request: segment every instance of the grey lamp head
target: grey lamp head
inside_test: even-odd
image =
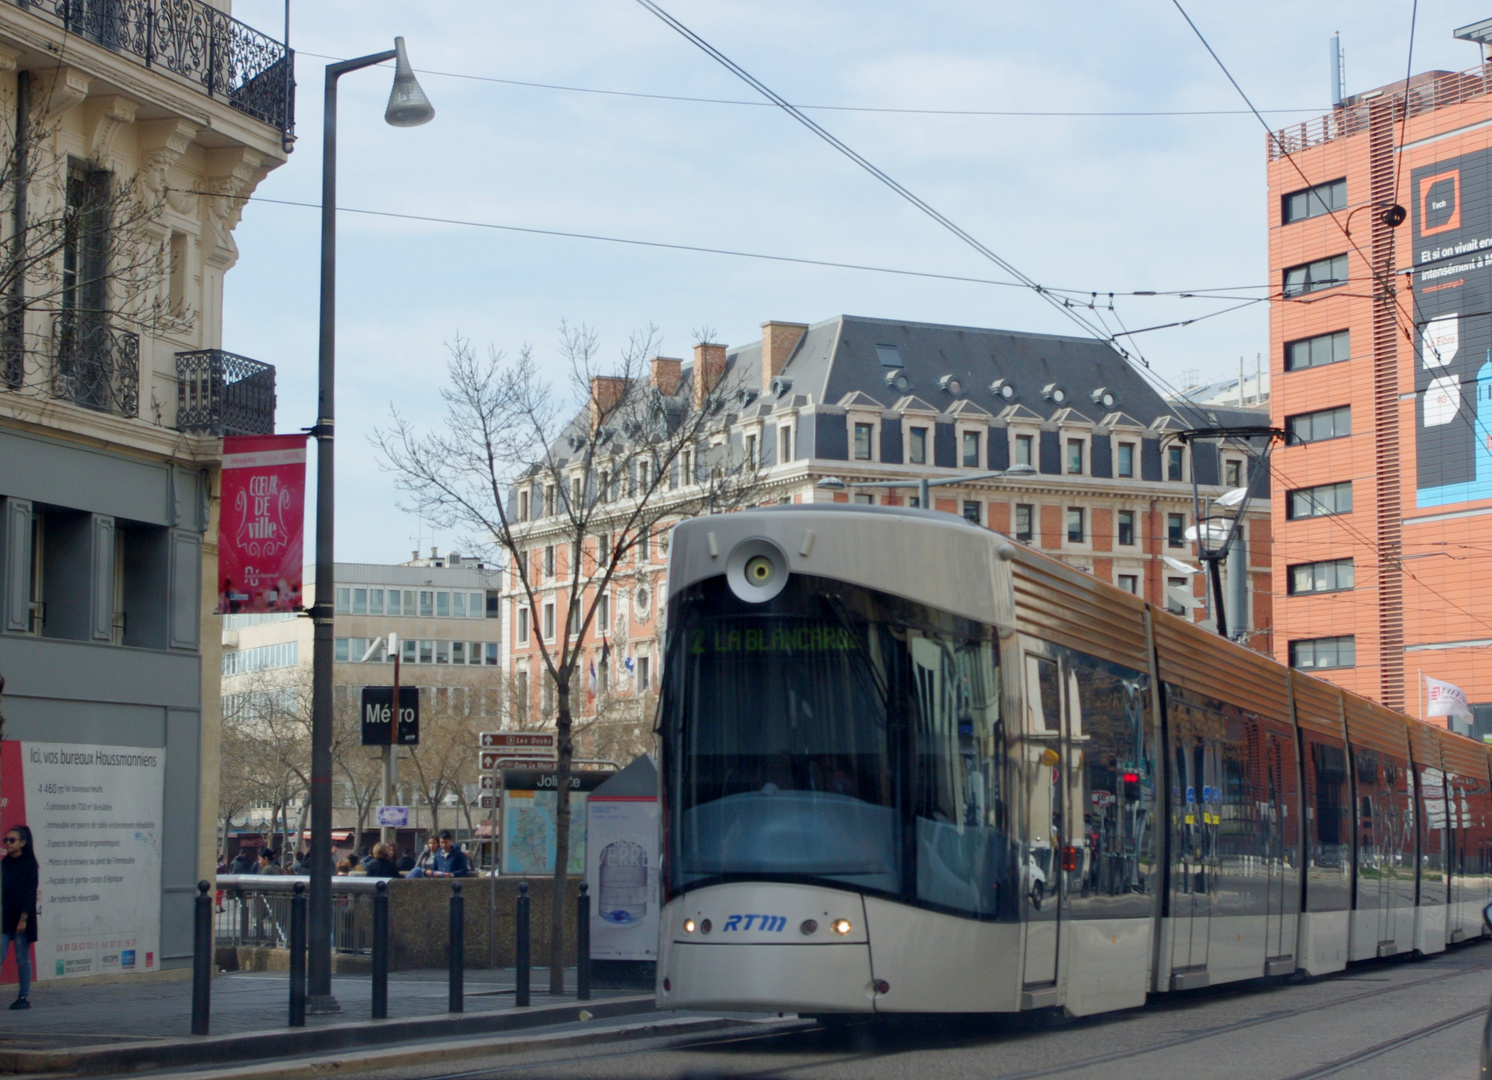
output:
[[[401,127],[411,127],[423,125],[434,118],[435,110],[417,81],[407,57],[404,37],[395,38],[396,64],[395,77],[385,116],[386,122],[392,126]]]

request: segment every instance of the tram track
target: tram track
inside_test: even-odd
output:
[[[1492,960],[1425,977],[1347,995],[1298,1008],[1275,1011],[1165,1039],[1134,1048],[1090,1056],[1035,1069],[989,1075],[988,1080],[1035,1080],[1144,1056],[1284,1020],[1422,988],[1427,985],[1491,970]],[[580,1066],[592,1062],[659,1053],[696,1053],[798,1037],[816,1042],[862,1028],[877,1029],[882,1019],[866,1015],[863,1023],[836,1030],[789,1019],[762,1022],[769,1030],[669,1039],[658,1045],[606,1051],[439,1074],[425,1080],[469,1080],[535,1070]],[[1285,1080],[1319,1080],[1484,1014],[1485,1005],[1468,1011],[1290,1077]],[[879,1057],[886,1051],[867,1052],[857,1048],[857,1052],[834,1055],[813,1063],[813,1067],[850,1064]],[[770,1068],[734,1074],[741,1077],[780,1075],[781,1070]],[[1130,1014],[1111,1014],[1092,1018],[1099,1023],[1112,1022]],[[966,1044],[972,1040],[959,1038],[949,1044]]]

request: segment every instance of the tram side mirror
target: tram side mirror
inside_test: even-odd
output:
[[[1492,932],[1492,903],[1489,903],[1483,910],[1483,916],[1484,924]]]

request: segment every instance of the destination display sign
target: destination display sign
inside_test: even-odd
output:
[[[483,749],[500,749],[512,752],[527,750],[547,750],[553,753],[556,743],[555,734],[551,732],[481,732],[479,746]]]

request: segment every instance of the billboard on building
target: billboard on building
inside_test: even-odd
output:
[[[1427,162],[1412,169],[1409,195],[1412,235],[1416,417],[1416,506],[1444,506],[1492,497],[1492,148],[1471,153]],[[1442,151],[1434,144],[1421,151],[1426,158]],[[1363,347],[1354,342],[1354,355]]]
[[[218,589],[220,613],[292,611],[302,607],[302,581],[306,435],[225,437],[222,473]]]
[[[161,853],[165,750],[157,748],[7,741],[0,745],[0,832],[25,824],[30,828],[39,865],[38,930],[33,969],[38,981],[95,975],[153,972],[160,969]],[[3,982],[16,981],[15,961],[7,956]]]

